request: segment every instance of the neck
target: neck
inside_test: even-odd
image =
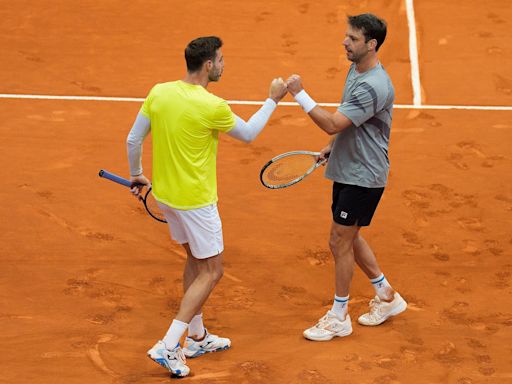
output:
[[[207,73],[203,73],[202,71],[197,71],[199,72],[194,72],[192,73],[188,72],[183,80],[184,82],[195,85],[200,85],[204,87],[205,88],[207,88],[209,82],[208,75]]]
[[[363,73],[375,67],[378,63],[378,59],[376,55],[367,55],[364,59],[357,63],[356,64],[356,68],[357,72],[362,73]]]

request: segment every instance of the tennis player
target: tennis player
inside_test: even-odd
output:
[[[149,357],[170,371],[172,376],[182,377],[190,374],[185,357],[198,357],[205,353],[224,350],[230,348],[231,340],[208,333],[203,323],[202,307],[223,274],[222,255],[224,250],[222,227],[217,205],[216,159],[219,133],[223,132],[246,143],[252,141],[264,127],[279,102],[287,92],[283,79],[275,79],[271,82],[269,94],[262,107],[246,122],[232,112],[226,101],[210,93],[206,89],[209,83],[219,81],[224,69],[221,38],[213,36],[197,38],[189,43],[185,50],[187,72],[184,79],[155,85],[145,100],[127,138],[127,145],[131,182],[148,186],[151,182],[144,176],[141,162],[142,144],[148,133],[152,132],[153,148],[152,161],[153,194],[168,223],[172,239],[183,246],[187,254],[183,277],[184,294],[179,310],[165,335],[148,352]],[[188,328],[188,333],[183,350],[180,346],[180,340]],[[131,188],[134,195],[139,196],[142,191],[142,186]]]
[[[370,311],[357,318],[360,325],[375,326],[404,311],[408,304],[391,286],[379,267],[374,253],[360,233],[361,228],[369,225],[382,195],[387,181],[389,167],[388,150],[394,98],[394,90],[390,79],[376,55],[386,36],[386,23],[371,13],[348,17],[348,28],[343,42],[348,60],[352,61],[346,80],[342,101],[336,112],[332,114],[321,108],[304,90],[300,76],[294,74],[287,80],[288,90],[319,128],[334,137],[321,152],[320,159],[324,159],[329,154],[325,176],[333,181],[332,202],[332,223],[329,243],[335,262],[335,294],[332,307],[319,321],[316,325],[304,331],[305,338],[317,341],[330,340],[334,337],[346,336],[352,334],[352,325],[348,312],[349,292],[355,261],[367,276],[375,289],[376,297],[369,303]]]

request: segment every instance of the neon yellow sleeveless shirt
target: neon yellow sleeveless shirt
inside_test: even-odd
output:
[[[227,132],[235,126],[235,117],[226,101],[210,93],[203,86],[190,84],[180,80],[172,82],[158,84],[153,87],[142,106],[140,112],[150,119],[153,144],[153,171],[152,175],[153,193],[157,200],[176,209],[187,210],[203,207],[218,202],[217,191],[216,164],[219,131]]]

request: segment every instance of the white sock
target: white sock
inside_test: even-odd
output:
[[[203,318],[202,313],[198,315],[195,315],[192,319],[189,324],[188,331],[188,335],[189,337],[200,338],[204,336],[205,332],[205,328],[203,322]]]
[[[381,275],[375,278],[370,280],[375,290],[377,296],[382,299],[389,299],[390,293],[391,291],[392,293],[392,288],[391,286],[385,277],[383,273],[381,273]]]
[[[339,297],[335,295],[333,305],[330,312],[334,312],[341,320],[345,320],[348,310],[348,306],[349,296],[343,297]]]
[[[187,330],[188,324],[180,321],[176,319],[174,319],[170,327],[165,336],[162,340],[166,346],[167,349],[171,350],[175,348],[179,345],[179,341],[186,330]]]

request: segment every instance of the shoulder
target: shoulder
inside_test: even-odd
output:
[[[156,83],[150,90],[148,94],[148,97],[152,98],[159,94],[168,87],[165,86],[170,83]]]
[[[157,97],[160,92],[161,87],[162,83],[158,83],[154,85],[153,86],[148,93],[144,101],[143,106],[141,110],[146,116],[149,116],[149,110],[150,106]]]
[[[159,83],[155,84],[152,89],[151,92],[161,92],[169,89],[176,88],[178,85],[178,81],[170,81],[172,82],[167,82]]]
[[[369,78],[369,82],[370,81],[374,84],[379,85],[388,86],[392,84],[391,79],[388,74],[384,67],[379,63],[378,67],[373,72]]]
[[[390,79],[386,71],[381,67],[375,69],[362,79],[358,87],[370,92],[374,92],[378,94],[386,94],[390,92],[393,87]]]
[[[390,79],[388,74],[384,68],[381,64],[378,64],[378,66],[370,71],[365,79],[366,82],[373,85],[386,84]]]
[[[206,89],[203,96],[203,100],[208,104],[208,108],[212,111],[214,118],[221,116],[230,115],[232,112],[228,102],[224,99],[209,92]]]
[[[209,96],[210,99],[209,104],[211,108],[212,115],[211,116],[212,128],[217,129],[221,131],[226,132],[230,129],[235,125],[235,118],[233,113],[229,105],[226,100],[210,93]]]
[[[224,99],[212,93],[211,93],[205,89],[204,96],[212,105],[216,106],[227,105],[227,101]]]

